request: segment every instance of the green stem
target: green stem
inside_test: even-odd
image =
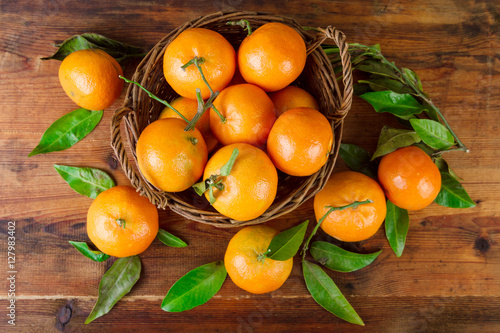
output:
[[[244,27],[244,31],[247,31],[247,36],[251,35],[252,31],[252,29],[250,24],[248,20],[240,19],[242,20],[236,21],[230,21],[226,22],[226,25],[233,25],[231,26],[237,25],[242,27],[243,29]]]
[[[200,58],[196,56],[181,67],[184,68],[184,69],[191,65],[195,65],[200,73],[202,79],[208,88],[211,94],[209,99],[205,105],[203,113],[206,109],[210,108],[214,109],[214,110],[221,120],[222,123],[226,123],[227,120],[215,107],[212,102],[218,94],[218,92],[214,92],[206,79],[206,78],[200,65],[200,64],[204,62],[204,58]],[[192,124],[188,124],[188,127],[192,126]]]
[[[116,219],[117,224],[124,229],[126,228],[126,221],[124,219],[118,218],[120,219]]]
[[[320,219],[315,227],[304,244],[303,248],[301,252],[302,258],[302,260],[305,260],[305,258],[307,251],[309,247],[309,244],[313,236],[314,236],[324,220],[328,217],[328,215],[334,211],[338,211],[343,210],[348,208],[352,208],[354,209],[361,205],[371,203],[373,203],[373,201],[369,199],[368,200],[362,201],[356,201],[350,204],[344,206],[338,207],[328,206],[324,207],[329,209]]]
[[[138,82],[130,80],[120,75],[119,78],[123,79],[125,82],[135,84],[148,94],[149,97],[159,102],[168,107],[175,112],[185,121],[189,123],[189,120],[182,115],[179,111],[174,108],[167,102],[159,98],[150,92],[140,84]]]

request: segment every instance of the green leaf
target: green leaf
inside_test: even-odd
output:
[[[381,131],[378,142],[376,151],[372,157],[372,160],[378,157],[383,156],[392,152],[400,148],[409,146],[413,144],[422,141],[418,135],[415,131],[400,129],[391,128],[387,126],[384,126]]]
[[[384,112],[388,112],[398,117],[406,117],[411,115],[418,114],[425,110],[425,107],[416,100],[412,95],[407,93],[401,94],[389,90],[385,91],[369,92],[359,96],[372,105],[376,111],[380,113]]]
[[[388,240],[391,247],[395,253],[398,258],[402,255],[405,245],[406,237],[408,232],[409,226],[409,215],[407,210],[398,207],[388,200],[387,201],[387,212],[386,216],[385,223],[386,236]]]
[[[412,126],[421,138],[423,142],[432,148],[437,149],[446,149],[452,147],[454,144],[454,138],[450,131],[446,127],[440,123],[433,120],[427,119],[411,119],[410,122]]]
[[[187,243],[182,240],[174,235],[160,228],[159,229],[157,234],[157,238],[164,244],[171,247],[188,247]]]
[[[402,76],[411,82],[413,86],[417,87],[420,91],[423,91],[423,89],[421,81],[417,74],[415,72],[408,68],[402,68]]]
[[[103,111],[92,111],[81,108],[73,111],[56,120],[44,133],[38,145],[28,156],[28,157],[44,153],[64,150],[71,147],[82,139],[94,129],[101,119],[103,115]]]
[[[358,83],[368,84],[373,91],[380,91],[389,90],[400,94],[407,93],[411,93],[411,90],[407,88],[404,84],[399,81],[387,78],[374,78],[376,79],[364,80],[358,80]]]
[[[233,151],[231,156],[227,163],[222,166],[220,170],[220,175],[223,176],[227,176],[229,175],[231,171],[237,156],[238,156],[239,152],[239,151],[236,147]]]
[[[90,249],[87,243],[83,242],[79,242],[69,241],[69,243],[75,247],[78,251],[86,257],[94,261],[98,262],[102,262],[108,259],[110,256],[100,251],[95,251]]]
[[[114,180],[104,171],[97,169],[85,167],[74,167],[56,164],[54,167],[61,176],[69,185],[75,191],[90,198],[94,199],[102,192],[115,186]]]
[[[140,276],[141,268],[141,262],[138,256],[131,256],[117,259],[114,263],[103,276],[99,285],[99,294],[98,299],[92,311],[84,323],[87,324],[109,312],[114,305],[125,295],[129,292],[138,280]]]
[[[331,243],[321,241],[317,241],[312,244],[310,251],[315,260],[326,267],[335,271],[344,272],[352,272],[364,268],[370,264],[378,257],[382,250],[369,254],[360,254],[347,251]]]
[[[316,302],[325,309],[336,316],[348,322],[355,324],[365,326],[362,320],[329,276],[317,265],[304,259],[302,265],[304,278],[307,288]]]
[[[60,44],[54,45],[59,48],[52,56],[41,58],[41,60],[49,60],[51,59],[62,60],[72,52],[85,49],[99,49],[104,51],[119,61],[123,60],[130,57],[142,57],[145,55],[142,48],[137,47],[117,41],[95,33],[85,33],[81,35],[76,35],[71,37]]]
[[[354,95],[359,96],[369,92],[373,92],[373,91],[370,86],[371,85],[365,84],[359,84],[357,83],[353,85],[353,89]]]
[[[443,173],[447,173],[452,177],[458,181],[463,181],[463,179],[458,176],[450,167],[447,161],[445,160],[441,157],[436,157],[435,159],[434,157],[434,162],[442,174]]]
[[[366,59],[354,67],[354,69],[370,73],[384,76],[392,78],[398,80],[399,78],[395,70],[389,65],[378,60],[372,59]]]
[[[473,201],[460,183],[449,174],[445,172],[441,172],[442,183],[440,193],[439,191],[438,195],[435,200],[436,203],[442,206],[453,208],[469,208],[477,206],[474,201]]]
[[[354,171],[360,172],[374,179],[378,178],[377,177],[377,171],[378,165],[376,161],[371,161],[371,156],[369,152],[358,146],[352,144],[348,144],[342,143],[340,147],[339,153],[341,157],[350,169]]]
[[[164,311],[171,312],[180,312],[188,310],[205,303],[213,297],[220,289],[226,278],[227,274],[223,261],[219,261],[201,266],[192,270],[182,277],[171,287],[163,301],[161,307]]]
[[[304,238],[307,228],[309,220],[306,221],[296,226],[286,230],[280,233],[273,238],[268,248],[268,252],[266,253],[266,257],[275,260],[281,261],[285,261],[293,257],[297,253]]]

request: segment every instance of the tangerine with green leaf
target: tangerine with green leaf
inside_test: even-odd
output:
[[[409,210],[417,210],[425,208],[432,203],[439,193],[441,188],[441,175],[438,168],[429,156],[421,149],[415,146],[408,146],[397,150],[384,156],[380,162],[378,170],[378,178],[389,200],[398,207]]]
[[[239,153],[228,176],[219,176],[216,181],[222,184],[220,189],[216,188],[212,190],[216,201],[212,205],[218,212],[233,219],[241,221],[245,221],[257,218],[261,215],[270,207],[274,200],[277,192],[278,181],[278,177],[276,169],[267,155],[261,150],[251,145],[244,143],[238,143],[222,147],[212,156],[205,167],[203,179],[207,179],[214,175],[221,175],[221,169],[230,159],[234,149],[238,149]],[[208,190],[205,194],[208,200],[210,200]]]
[[[97,248],[104,253],[112,256],[121,257],[126,257],[139,254],[146,250],[155,238],[158,231],[158,213],[157,208],[146,198],[138,194],[135,189],[129,186],[115,186],[99,194],[90,206],[87,215],[87,232],[90,239]]]
[[[102,110],[107,108],[113,104],[116,99],[120,96],[124,82],[118,77],[124,74],[121,67],[115,59],[105,52],[99,49],[85,49],[72,52],[62,62],[59,69],[59,80],[66,94],[80,107],[91,110]]]
[[[332,174],[323,189],[316,194],[314,198],[314,211],[318,222],[330,209],[329,207],[343,207],[358,202],[369,200],[373,202],[360,205],[355,208],[348,208],[341,210],[332,211],[322,222],[321,227],[326,233],[335,238],[347,242],[353,242],[365,240],[374,235],[380,227],[384,220],[386,215],[386,202],[384,192],[378,183],[371,178],[361,173],[352,171],[348,171]]]
[[[293,267],[293,258],[283,261],[278,261],[264,257],[274,236],[278,234],[277,230],[271,227],[264,225],[251,226],[246,227],[237,232],[230,241],[225,254],[224,263],[228,274],[233,282],[239,287],[247,291],[255,294],[259,294],[271,292],[281,287],[288,278]]]

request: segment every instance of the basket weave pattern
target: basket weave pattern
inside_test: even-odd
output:
[[[279,22],[292,27],[301,35],[306,43],[308,56],[304,71],[294,84],[298,85],[313,95],[318,102],[321,112],[330,120],[335,137],[334,146],[327,162],[319,171],[308,177],[292,177],[279,172],[278,193],[276,199],[269,209],[258,218],[245,222],[233,220],[215,211],[204,198],[199,196],[191,189],[178,193],[170,193],[159,190],[147,181],[138,170],[135,149],[140,134],[149,124],[157,119],[164,106],[151,98],[136,85],[129,85],[124,103],[120,109],[116,110],[112,119],[111,128],[112,137],[111,144],[121,165],[132,185],[143,195],[159,208],[165,209],[166,207],[189,219],[219,227],[234,227],[261,223],[279,217],[292,211],[323,188],[333,169],[338,153],[342,133],[343,119],[351,107],[353,91],[350,56],[344,34],[335,28],[330,26],[317,32],[303,29],[295,20],[265,13],[249,12],[226,12],[204,16],[184,24],[171,32],[156,44],[138,66],[132,80],[136,81],[157,96],[169,102],[178,96],[165,80],[163,73],[163,55],[167,46],[184,30],[195,27],[211,29],[223,35],[236,49],[246,35],[241,27],[225,25],[227,21],[248,20],[254,30],[266,23]],[[341,90],[330,61],[320,46],[324,43],[335,44],[339,49],[342,68],[343,89]],[[123,132],[133,155],[129,158],[123,143]],[[120,128],[123,119],[124,129]]]

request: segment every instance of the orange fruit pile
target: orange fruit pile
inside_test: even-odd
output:
[[[278,174],[276,168],[292,176],[308,176],[318,171],[326,162],[333,145],[333,132],[331,124],[321,112],[315,98],[304,89],[291,85],[301,74],[306,64],[306,47],[303,37],[294,29],[282,23],[268,23],[258,28],[238,45],[231,45],[220,33],[203,28],[193,28],[182,31],[166,48],[163,58],[163,70],[166,81],[180,96],[163,110],[158,120],[147,126],[141,134],[136,146],[137,162],[143,177],[158,189],[169,192],[183,191],[201,181],[206,183],[201,188],[216,210],[230,218],[242,221],[258,218],[272,205],[277,193]],[[229,160],[235,149],[239,152],[230,175],[220,175],[221,169]],[[191,121],[200,110],[206,110],[197,122],[194,131],[186,127],[186,122],[163,118],[180,118]],[[209,151],[214,155],[207,158]]]

